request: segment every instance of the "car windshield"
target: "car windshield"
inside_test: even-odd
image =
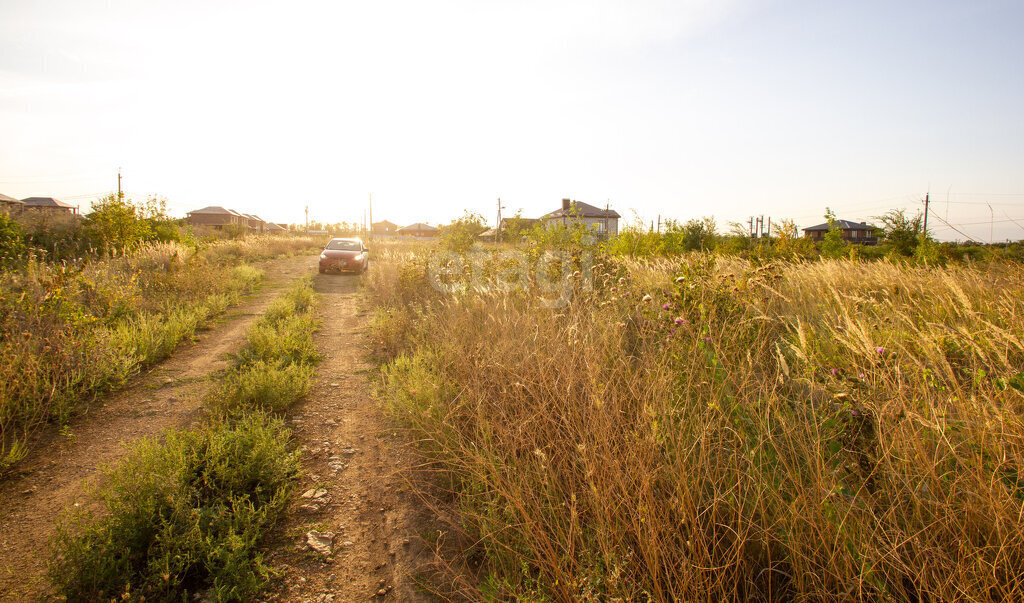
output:
[[[344,240],[333,240],[328,243],[327,248],[329,250],[358,251],[360,251],[360,244],[358,241]]]

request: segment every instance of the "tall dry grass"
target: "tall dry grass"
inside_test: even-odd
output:
[[[441,548],[449,567],[481,568],[447,575],[448,594],[476,598],[672,600],[755,599],[1014,600],[1024,598],[1024,270],[1015,265],[932,269],[888,262],[820,261],[755,265],[742,260],[696,255],[655,261],[600,260],[593,292],[579,291],[568,306],[551,311],[529,292],[485,290],[444,297],[427,287],[424,263],[412,257],[367,281],[378,308],[375,331],[383,365],[382,392],[386,406],[415,432],[444,495],[436,499],[468,550]]]
[[[308,252],[316,242],[304,237],[253,237],[245,240],[219,242],[196,247],[167,243],[147,245],[132,254],[87,261],[50,263],[37,260],[27,261],[21,269],[0,271],[0,474],[26,455],[29,436],[41,425],[49,421],[65,422],[98,394],[120,386],[141,368],[168,356],[182,339],[190,338],[200,324],[235,303],[240,295],[256,286],[263,273],[248,262],[287,253]]]

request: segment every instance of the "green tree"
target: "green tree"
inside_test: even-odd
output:
[[[907,216],[904,209],[894,209],[881,216],[874,218],[882,224],[881,231],[886,241],[891,245],[894,252],[904,256],[913,256],[922,236],[923,217],[920,212],[913,216]]]
[[[778,225],[772,229],[775,235],[772,245],[776,255],[787,258],[800,257],[808,257],[813,255],[814,249],[813,241],[809,238],[800,236],[796,223],[790,219],[783,219]]]
[[[683,248],[691,251],[702,250],[710,250],[714,248],[717,231],[717,227],[716,222],[713,216],[706,216],[700,219],[693,219],[689,220],[683,225],[681,229]]]
[[[846,244],[842,238],[842,231],[836,218],[835,214],[830,208],[826,208],[825,218],[829,225],[829,229],[824,236],[821,246],[822,256],[829,258],[838,258],[844,255]]]
[[[468,251],[476,241],[477,236],[488,228],[484,219],[479,213],[472,213],[467,210],[461,218],[452,221],[449,225],[442,227],[440,235],[442,242],[447,249],[460,252]]]
[[[142,242],[153,238],[154,234],[149,221],[144,218],[147,210],[145,204],[135,204],[129,199],[112,193],[101,199],[93,205],[92,211],[86,216],[85,225],[86,233],[94,247],[101,252],[121,252],[135,248]]]

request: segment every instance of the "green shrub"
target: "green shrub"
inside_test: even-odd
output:
[[[290,491],[289,483],[298,470],[298,457],[288,448],[288,431],[282,422],[257,412],[227,427],[168,433],[164,441],[148,440],[110,474],[98,494],[105,510],[99,516],[84,511],[72,515],[59,526],[49,575],[60,594],[71,600],[125,599],[148,600],[187,599],[192,592],[208,586],[213,600],[239,600],[254,594],[270,574],[256,548],[261,536],[283,511]]]
[[[27,250],[24,240],[24,236],[19,225],[5,214],[0,213],[0,269],[5,268],[13,267],[21,264],[24,260],[23,256]]]
[[[275,364],[260,360],[233,370],[227,376],[215,402],[218,407],[229,412],[238,409],[258,409],[270,412],[283,412],[307,394],[314,371],[314,367],[307,364],[289,363]]]

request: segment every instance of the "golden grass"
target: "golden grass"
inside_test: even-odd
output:
[[[932,268],[886,262],[831,261],[754,264],[735,258],[693,255],[652,261],[598,258],[594,292],[579,291],[568,306],[550,311],[525,291],[441,295],[427,288],[422,262],[408,256],[368,281],[378,308],[376,327],[381,355],[392,355],[382,372],[385,404],[417,434],[440,483],[451,495],[434,503],[448,506],[467,550],[462,563],[485,562],[479,577],[455,572],[447,582],[459,596],[569,600],[619,597],[628,600],[786,599],[1007,600],[1024,598],[1024,269],[1010,264]]]

